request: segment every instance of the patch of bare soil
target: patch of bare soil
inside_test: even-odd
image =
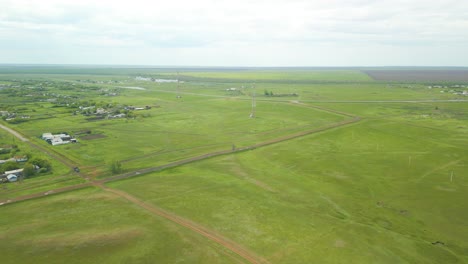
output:
[[[338,248],[342,248],[346,247],[346,242],[340,239],[339,239],[335,241],[334,246]]]
[[[102,138],[105,138],[106,136],[102,134],[94,134],[90,135],[87,135],[79,138],[85,140],[90,140]]]

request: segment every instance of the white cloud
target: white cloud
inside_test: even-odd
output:
[[[261,66],[302,65],[425,65],[467,65],[468,55],[460,54],[468,44],[468,1],[460,1],[384,0],[318,1],[296,0],[243,0],[153,1],[135,0],[131,1],[57,0],[32,1],[22,0],[0,0],[0,63],[18,62],[31,63],[95,63],[150,64],[173,65],[179,64],[194,65],[257,65]]]

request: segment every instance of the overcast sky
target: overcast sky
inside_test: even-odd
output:
[[[174,0],[152,1],[134,0],[130,1],[82,0],[0,0],[0,63],[77,64],[102,64],[196,66],[468,66],[468,0],[378,0],[204,0],[182,1]]]

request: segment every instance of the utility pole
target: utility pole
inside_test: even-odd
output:
[[[256,95],[255,89],[255,85],[253,85],[252,88],[253,88],[252,101],[252,110],[250,116],[250,118],[255,118],[255,113],[256,103],[255,99]]]

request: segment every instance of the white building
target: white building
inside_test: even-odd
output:
[[[15,169],[17,170],[5,171],[6,176],[7,175],[12,175],[10,174],[18,175],[22,173],[24,169]]]
[[[18,176],[14,174],[9,174],[11,175],[7,175],[6,177],[9,182],[16,182],[18,180]]]
[[[42,139],[45,140],[51,139],[49,140],[53,139],[53,137],[52,133],[43,133],[42,135]]]

